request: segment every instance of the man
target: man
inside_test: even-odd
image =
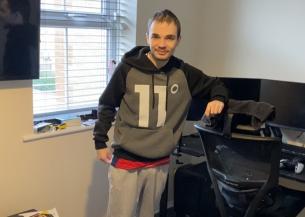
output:
[[[98,157],[101,161],[111,164],[109,171],[109,199],[107,217],[154,217],[154,211],[157,207],[166,182],[169,162],[169,156],[174,149],[180,137],[192,97],[201,98],[211,98],[205,111],[206,117],[221,113],[227,98],[227,91],[217,79],[209,77],[190,65],[172,55],[180,41],[180,23],[176,16],[169,10],[165,10],[156,13],[148,24],[148,30],[146,36],[149,47],[136,47],[124,55],[121,62],[116,69],[107,87],[99,100],[99,117],[94,130],[94,139]],[[108,150],[105,143],[108,139],[107,133],[116,114],[113,143],[113,156]],[[115,111],[119,107],[118,113]]]

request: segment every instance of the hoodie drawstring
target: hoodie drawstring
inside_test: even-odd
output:
[[[166,74],[166,106],[165,110],[167,111],[168,105],[168,88],[169,80],[169,76],[170,75]]]
[[[152,95],[153,99],[151,100],[153,100],[152,105],[153,110],[154,108],[155,102],[155,98],[154,94],[155,96],[154,91],[154,73],[153,71],[152,78]]]
[[[165,109],[167,112],[168,104],[168,88],[169,80],[169,76],[170,75],[166,74],[166,96],[165,101],[166,99],[166,105]],[[155,106],[155,101],[154,86],[154,72],[152,75],[152,106],[153,110]]]

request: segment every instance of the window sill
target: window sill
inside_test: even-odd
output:
[[[94,125],[90,126],[77,126],[71,127],[61,130],[51,132],[39,133],[35,133],[28,135],[23,136],[23,142],[25,143],[39,140],[56,137],[82,132],[92,130],[94,127]]]

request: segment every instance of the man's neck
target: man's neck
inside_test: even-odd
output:
[[[158,60],[154,58],[150,52],[149,52],[146,54],[149,60],[154,64],[157,69],[159,69],[166,65],[168,61],[169,60]]]

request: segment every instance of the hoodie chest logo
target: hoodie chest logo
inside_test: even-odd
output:
[[[156,118],[150,116],[150,109],[154,108],[150,106],[150,100],[152,88],[150,85],[135,85],[134,90],[138,95],[139,104],[138,111],[139,109],[138,120],[138,126],[141,127],[148,128],[150,124],[151,118]],[[166,119],[166,101],[167,96],[166,92],[167,90],[166,86],[155,85],[153,90],[153,94],[157,94],[158,95],[157,108],[157,123],[156,127],[160,127],[165,125],[164,124]]]
[[[176,94],[177,93],[179,89],[179,85],[177,84],[173,84],[170,89],[170,90],[172,94]]]

